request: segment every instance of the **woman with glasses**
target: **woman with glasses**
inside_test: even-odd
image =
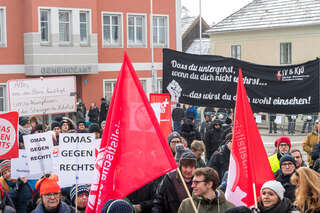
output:
[[[320,174],[313,170],[309,168],[306,167],[302,167],[296,170],[296,172],[292,175],[291,179],[291,183],[295,185],[296,185],[296,198],[295,203],[302,213],[320,213]]]
[[[33,212],[34,213],[44,213],[49,212],[66,213],[70,213],[74,212],[74,209],[66,204],[65,202],[61,201],[61,189],[57,182],[58,182],[58,178],[59,177],[54,174],[52,174],[48,177],[46,176],[37,181],[36,185],[36,189],[39,191],[40,195],[40,202],[37,206]]]

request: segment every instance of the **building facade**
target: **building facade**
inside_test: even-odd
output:
[[[283,0],[261,0],[253,1],[235,13],[220,22],[211,28],[208,32],[210,34],[211,46],[211,53],[217,55],[232,57],[251,62],[260,64],[273,65],[282,65],[302,63],[316,58],[320,56],[320,18],[318,14],[320,13],[320,1],[316,0],[301,0],[297,1]]]
[[[121,67],[124,52],[126,51],[131,59],[141,82],[148,96],[152,89],[157,92],[161,91],[162,78],[162,48],[176,49],[179,42],[176,35],[177,31],[177,6],[179,1],[161,0],[136,0],[132,1],[120,0],[111,2],[100,0],[72,0],[68,1],[58,0],[44,0],[40,1],[30,0],[5,0],[0,2],[0,112],[8,109],[6,81],[13,79],[46,77],[57,76],[76,76],[77,96],[82,98],[83,102],[88,105],[92,102],[100,103],[100,98],[104,97],[110,101],[117,77]],[[152,70],[156,70],[157,76],[157,86],[152,88]]]

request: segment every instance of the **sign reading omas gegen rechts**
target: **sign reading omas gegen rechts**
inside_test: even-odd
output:
[[[44,114],[64,113],[76,111],[76,84],[74,75],[69,77],[57,77],[45,78],[23,79],[12,80],[8,81],[9,103],[9,107],[10,111],[17,111],[19,114],[19,116],[26,116]]]

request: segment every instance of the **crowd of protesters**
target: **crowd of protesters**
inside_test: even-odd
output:
[[[123,200],[110,200],[106,202],[101,212],[111,212],[123,213],[127,212],[146,213],[193,213],[194,209],[191,199],[199,213],[214,212],[218,213],[247,212],[277,213],[296,212],[316,213],[320,211],[320,164],[319,121],[315,120],[313,129],[307,136],[303,144],[303,149],[308,155],[308,162],[303,162],[301,150],[291,148],[291,137],[281,136],[274,142],[275,152],[269,158],[270,165],[274,174],[275,180],[266,182],[262,187],[257,207],[236,207],[226,200],[224,193],[226,189],[229,163],[232,144],[232,112],[227,109],[220,109],[216,110],[208,107],[204,112],[205,120],[201,123],[199,119],[199,112],[196,107],[192,106],[185,108],[178,105],[172,112],[173,131],[168,137],[168,144],[181,172],[182,178],[180,178],[177,170],[172,171],[147,184],[129,195]],[[19,212],[23,213],[30,212],[38,213],[47,212],[84,212],[88,201],[90,186],[84,185],[75,185],[71,187],[61,188],[58,184],[59,177],[54,174],[47,174],[36,180],[28,180],[23,177],[16,179],[11,179],[11,160],[5,160],[0,163],[0,211],[5,212]],[[23,135],[34,134],[48,131],[52,133],[54,145],[59,145],[59,133],[95,133],[96,138],[101,138],[105,125],[105,120],[109,106],[102,98],[100,110],[93,102],[88,111],[80,100],[77,104],[77,112],[68,116],[57,116],[50,124],[46,125],[38,118],[34,117],[19,117],[19,148],[24,149]],[[188,197],[186,188],[193,197]]]

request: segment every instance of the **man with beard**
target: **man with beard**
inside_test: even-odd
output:
[[[173,171],[166,174],[156,190],[156,194],[153,203],[152,213],[177,213],[179,207],[181,202],[187,197],[187,193],[185,189],[181,180],[180,179],[176,170]],[[192,190],[191,186],[192,182],[193,174],[192,174],[196,167],[197,162],[196,158],[193,153],[189,152],[184,152],[179,162],[179,167],[181,171],[183,177],[191,194]]]

